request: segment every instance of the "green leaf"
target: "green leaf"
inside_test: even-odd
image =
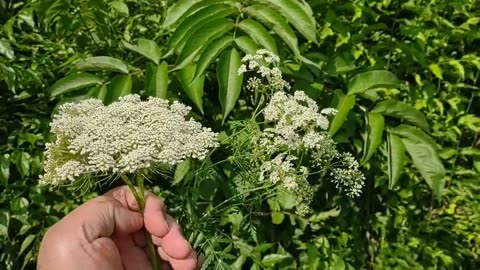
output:
[[[76,90],[85,88],[103,83],[103,80],[100,78],[91,74],[84,72],[80,73],[73,73],[57,81],[49,90],[51,96],[57,96]]]
[[[291,258],[291,256],[290,255],[278,254],[269,254],[264,257],[263,256],[262,263],[266,266],[273,266],[286,260],[287,259]]]
[[[21,245],[18,255],[18,256],[22,255],[25,250],[32,244],[36,237],[36,235],[28,235],[24,240]]]
[[[0,40],[0,55],[2,54],[6,56],[8,59],[13,60],[15,59],[14,51],[13,50],[8,42],[4,40]]]
[[[238,75],[238,70],[241,64],[241,57],[238,51],[234,48],[224,52],[221,56],[219,62],[217,66],[217,78],[219,85],[219,99],[222,107],[223,117],[222,122],[224,122],[228,115],[231,111],[235,105],[240,95],[243,79],[243,74]]]
[[[195,74],[196,66],[195,64],[189,64],[178,72],[178,78],[182,85],[182,87],[187,95],[192,101],[196,106],[203,115],[203,103],[202,96],[203,98],[205,76],[201,75],[192,82]]]
[[[209,66],[220,54],[223,51],[231,44],[233,40],[231,36],[225,36],[221,38],[216,40],[215,40],[208,45],[203,52],[200,57],[197,63],[197,68],[195,74],[195,79],[200,75],[202,75]]]
[[[167,13],[165,19],[163,23],[163,28],[167,28],[176,23],[188,9],[190,9],[194,4],[198,2],[198,0],[178,0],[180,1],[176,1],[173,5],[168,8]]]
[[[177,63],[179,63],[175,69],[178,69],[183,66],[191,62],[195,57],[205,46],[209,40],[214,40],[222,36],[233,28],[234,24],[232,20],[220,18],[212,21],[206,24],[202,29],[202,31],[198,31],[191,36],[188,40],[185,46],[177,59]]]
[[[189,171],[191,167],[191,159],[187,159],[185,160],[179,164],[178,164],[174,173],[174,179],[173,183],[174,185],[179,183],[183,180],[185,176]]]
[[[1,212],[0,213],[0,237],[8,237],[8,230],[10,218],[8,211],[3,211]]]
[[[0,185],[4,186],[4,187],[8,185],[8,182],[10,174],[10,159],[7,157],[9,156],[1,155],[0,156]]]
[[[237,26],[246,33],[252,38],[259,44],[263,46],[266,49],[278,55],[275,41],[263,25],[256,21],[251,19],[246,19],[239,22]]]
[[[126,48],[130,50],[138,53],[149,59],[158,65],[161,57],[161,50],[157,44],[157,43],[151,40],[142,38],[138,40],[137,45],[133,45],[124,41],[122,41],[122,43]]]
[[[445,184],[445,169],[437,152],[437,147],[433,139],[422,131],[411,126],[401,125],[391,130],[392,132],[400,137],[415,166],[419,171],[436,196],[440,197]]]
[[[335,134],[341,127],[345,121],[349,113],[354,106],[356,97],[355,95],[346,95],[348,96],[341,95],[339,98],[338,106],[337,104],[336,108],[338,112],[334,117],[331,122],[329,130],[329,134],[332,138]]]
[[[274,10],[270,8],[263,5],[255,4],[254,5],[247,7],[246,10],[248,14],[257,19],[272,29],[290,48],[296,56],[300,56],[300,52],[298,46],[298,41],[294,31],[288,24],[282,16]]]
[[[107,95],[108,91],[108,89],[106,85],[101,85],[100,87],[99,85],[97,92],[95,94],[95,98],[96,98],[103,101],[101,102],[105,102],[105,99]]]
[[[348,95],[356,94],[358,93],[362,93],[369,89],[378,88],[397,88],[400,86],[400,82],[396,76],[396,75],[388,71],[382,70],[375,70],[371,71],[368,71],[357,75],[351,79],[348,85]]]
[[[403,102],[394,100],[386,100],[378,103],[371,111],[373,113],[380,113],[385,115],[402,119],[411,123],[423,129],[424,130],[428,130],[429,125],[424,114],[419,111],[413,107]]]
[[[315,19],[312,14],[310,9],[305,2],[301,2],[297,0],[260,0],[259,2],[265,3],[275,9],[286,18],[288,22],[292,24],[298,31],[310,41],[317,43],[317,32]]]
[[[435,76],[439,79],[443,80],[442,70],[438,64],[431,64],[430,63],[429,68]]]
[[[342,211],[338,208],[334,208],[327,211],[321,212],[313,215],[309,218],[309,222],[316,223],[322,222],[325,221],[330,218],[334,217],[338,217],[341,212]]]
[[[457,60],[456,60],[453,59],[448,61],[448,64],[454,67],[458,74],[460,75],[461,79],[464,79],[465,77],[465,71],[463,65]]]
[[[145,75],[145,88],[147,95],[165,99],[167,95],[168,85],[169,81],[168,80],[168,65],[164,60],[159,66],[155,65],[152,63],[148,63]]]
[[[367,133],[367,137],[364,148],[364,155],[361,163],[364,164],[373,156],[377,149],[380,145],[382,141],[382,137],[384,129],[384,123],[385,125],[384,117],[378,113],[371,112],[366,114]]]
[[[28,212],[29,202],[26,198],[22,197],[15,197],[10,203],[10,207],[12,214],[16,215],[20,215],[25,214]]]
[[[274,224],[278,224],[277,225],[282,223],[285,217],[285,216],[286,215],[281,212],[272,212],[271,216],[272,220],[273,225]]]
[[[247,54],[255,54],[256,52],[259,48],[258,44],[251,38],[247,36],[240,36],[235,39],[235,42],[239,49],[240,49]]]
[[[393,189],[399,178],[402,172],[406,157],[405,147],[400,137],[397,136],[391,132],[387,132],[387,155],[388,171],[389,189]]]
[[[114,1],[108,4],[117,12],[126,16],[129,16],[129,9],[127,5],[127,4],[124,3],[119,1]]]
[[[107,71],[118,72],[128,74],[128,68],[126,64],[122,61],[116,58],[105,56],[98,56],[94,57],[90,57],[82,60],[77,61],[74,66],[74,69],[78,70],[87,71]]]
[[[118,75],[115,77],[109,82],[108,87],[108,92],[105,99],[105,104],[109,104],[117,100],[118,100],[119,97],[127,95],[131,93],[132,87],[132,77],[129,75]]]
[[[205,25],[214,20],[227,17],[239,11],[237,9],[229,5],[223,4],[217,4],[205,8],[188,17],[178,26],[170,39],[170,48],[175,50],[178,54],[182,51],[190,37],[194,34],[198,32],[202,32]]]

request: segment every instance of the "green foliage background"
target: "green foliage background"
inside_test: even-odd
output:
[[[333,121],[330,132],[335,141],[361,161],[367,181],[361,197],[352,201],[327,184],[317,185],[313,216],[305,218],[294,215],[287,200],[278,205],[272,202],[252,211],[248,197],[238,197],[238,207],[221,212],[221,217],[204,219],[202,214],[232,195],[228,165],[217,165],[210,171],[196,173],[199,164],[185,163],[169,176],[154,176],[150,187],[165,199],[172,214],[179,218],[191,243],[207,255],[207,268],[224,269],[468,269],[480,268],[480,140],[479,81],[480,3],[474,0],[346,1],[325,0],[197,1],[190,0],[170,1],[131,0],[119,1],[77,0],[48,0],[26,1],[0,0],[0,226],[0,269],[34,269],[39,243],[47,228],[95,193],[83,193],[74,187],[41,189],[36,186],[42,166],[44,144],[49,138],[49,120],[59,103],[96,97],[108,103],[125,94],[136,93],[180,100],[194,107],[193,116],[218,132],[230,133],[229,120],[244,118],[250,110],[241,80],[235,79],[240,57],[264,47],[280,55],[282,71],[295,89],[304,90],[323,107],[336,107],[340,112]],[[113,186],[102,186],[98,194]]]

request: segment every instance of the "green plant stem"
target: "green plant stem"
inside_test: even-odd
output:
[[[139,190],[135,187],[130,179],[125,175],[120,176],[128,186],[132,192],[136,201],[139,206],[142,216],[144,213],[146,200],[145,199],[145,194],[144,190],[143,177],[139,174],[136,178],[136,183],[139,189]],[[152,241],[152,237],[150,233],[145,229],[144,232],[147,244],[147,248],[152,266],[152,270],[161,270],[160,265],[160,261]]]

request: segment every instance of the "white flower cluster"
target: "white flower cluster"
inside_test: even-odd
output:
[[[242,60],[242,64],[238,71],[238,75],[251,71],[256,71],[257,76],[249,78],[247,82],[247,89],[251,91],[267,92],[268,93],[291,89],[290,88],[289,84],[283,79],[281,70],[277,67],[280,60],[278,56],[269,51],[264,49],[259,49],[255,55],[247,54]]]
[[[115,173],[120,174],[132,173],[161,164],[174,165],[179,163],[188,157],[203,159],[207,154],[210,148],[218,146],[217,135],[208,128],[204,128],[201,124],[191,119],[186,118],[190,108],[176,101],[171,104],[167,101],[159,98],[150,97],[147,101],[142,101],[138,95],[127,95],[108,106],[104,106],[100,100],[92,99],[86,100],[79,103],[68,103],[61,106],[58,114],[54,118],[50,128],[55,139],[53,143],[47,144],[46,150],[45,173],[41,178],[41,184],[59,184],[68,180],[72,181],[84,175]]]
[[[264,129],[258,140],[258,147],[266,151],[268,156],[277,155],[273,160],[264,162],[260,170],[260,179],[268,177],[272,183],[278,183],[293,195],[302,206],[303,212],[311,199],[310,193],[311,187],[306,180],[308,175],[308,169],[303,166],[297,166],[293,163],[304,155],[310,164],[323,170],[331,168],[331,177],[338,188],[343,187],[349,196],[359,196],[364,183],[364,177],[359,168],[358,162],[348,153],[343,154],[339,153],[334,142],[328,134],[329,121],[327,117],[336,114],[336,109],[327,108],[320,111],[315,101],[309,98],[304,92],[297,91],[292,95],[288,95],[284,92],[278,92],[274,94],[263,112],[266,121],[274,123],[272,127]],[[290,153],[287,157],[284,153]]]

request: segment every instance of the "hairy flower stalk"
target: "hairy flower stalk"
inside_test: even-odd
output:
[[[45,173],[40,177],[40,184],[46,184],[59,185],[81,180],[94,179],[100,176],[119,177],[129,186],[143,212],[145,202],[143,184],[143,172],[155,169],[160,166],[173,166],[190,157],[200,159],[204,159],[210,149],[217,146],[217,135],[209,129],[192,119],[187,119],[190,108],[178,102],[171,103],[163,99],[151,97],[143,102],[138,95],[127,95],[106,107],[100,100],[90,99],[77,103],[66,103],[61,106],[51,125],[51,130],[54,141],[46,145]],[[158,262],[155,250],[148,234],[152,263],[158,270]],[[136,175],[134,183],[128,176]],[[134,187],[135,183],[139,190]]]

